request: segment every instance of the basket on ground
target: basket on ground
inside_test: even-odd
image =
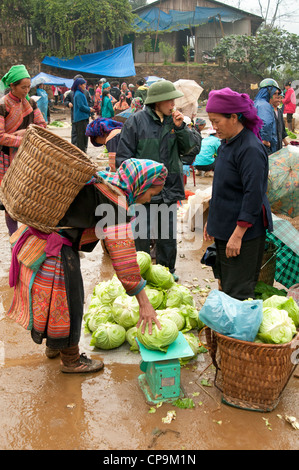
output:
[[[281,395],[287,384],[296,366],[296,347],[298,350],[299,333],[290,343],[282,344],[266,344],[242,341],[222,335],[207,328],[206,337],[211,357],[216,368],[215,385],[222,393],[222,401],[227,404],[239,408],[255,411],[268,412],[273,410],[279,402]]]
[[[51,233],[56,227],[59,221],[65,214],[68,208],[84,185],[97,172],[97,167],[85,153],[67,141],[48,130],[32,124],[26,132],[21,145],[2,181],[0,192],[0,198],[5,208],[12,218],[47,233]]]

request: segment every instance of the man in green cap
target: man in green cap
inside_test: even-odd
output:
[[[145,220],[136,217],[139,227],[135,226],[135,243],[137,251],[144,251],[150,253],[151,240],[155,239],[156,251],[156,263],[168,267],[174,278],[177,282],[178,277],[175,273],[175,266],[177,254],[177,233],[176,229],[177,217],[177,202],[185,199],[183,179],[183,167],[180,156],[189,152],[196,144],[191,131],[185,124],[183,114],[175,109],[175,99],[184,96],[175,87],[171,81],[161,80],[149,86],[144,110],[130,116],[125,123],[122,130],[116,156],[116,166],[118,167],[126,160],[132,158],[153,160],[164,164],[168,170],[168,174],[164,188],[158,196],[153,198],[150,204],[145,204],[146,211]]]

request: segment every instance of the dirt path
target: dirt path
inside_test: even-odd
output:
[[[270,413],[259,413],[236,409],[221,403],[221,394],[213,385],[214,371],[208,354],[201,354],[197,359],[181,370],[181,383],[187,396],[194,400],[196,408],[184,410],[167,403],[155,409],[155,413],[149,413],[150,408],[138,383],[140,356],[130,352],[127,347],[108,352],[95,352],[89,345],[90,338],[82,333],[81,347],[94,357],[101,356],[106,364],[104,371],[97,374],[72,376],[62,374],[59,370],[59,359],[48,360],[44,354],[45,346],[33,343],[28,332],[6,317],[12,297],[12,291],[8,286],[8,275],[11,255],[3,212],[0,216],[1,257],[0,282],[0,449],[5,450],[131,450],[163,451],[189,450],[191,455],[195,450],[235,449],[296,450],[299,443],[299,433],[277,415],[289,415],[298,417],[299,394],[298,379],[292,377],[276,409]],[[183,284],[204,286],[207,278],[213,278],[210,268],[202,269],[200,262],[204,247],[192,251],[180,242],[177,269]],[[99,246],[96,250],[82,259],[82,270],[84,278],[87,304],[94,285],[101,280],[110,279],[113,273],[110,262]],[[173,408],[176,412],[176,419],[169,424],[162,423],[162,419]],[[209,184],[197,178],[197,186]],[[188,177],[188,183],[191,191],[193,186],[192,178]],[[216,283],[211,283],[211,287],[216,287]]]

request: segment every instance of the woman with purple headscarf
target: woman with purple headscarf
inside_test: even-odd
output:
[[[206,110],[213,127],[222,141],[216,160],[212,194],[208,219],[204,232],[205,240],[215,240],[217,255],[216,265],[214,269],[215,276],[219,279],[221,288],[224,292],[234,298],[241,300],[254,297],[254,290],[258,278],[265,246],[265,239],[266,229],[273,230],[270,206],[266,195],[268,175],[268,155],[259,133],[263,123],[259,117],[252,101],[247,94],[240,94],[226,88],[210,92]]]

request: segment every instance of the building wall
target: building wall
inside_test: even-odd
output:
[[[186,30],[175,32],[158,34],[159,40],[165,42],[169,43],[176,48],[175,56],[170,60],[179,62],[184,61],[182,47],[190,43],[190,37],[194,35],[191,42],[194,42],[194,61],[201,63],[202,51],[212,51],[223,37],[223,31],[225,36],[234,34],[241,35],[251,35],[253,30],[250,16],[232,23],[228,23],[216,21],[205,24],[194,28],[195,31]],[[203,7],[215,8],[215,4],[211,2],[203,0],[166,0],[161,3],[161,10],[167,13],[172,9],[182,11],[194,11],[196,6]],[[163,58],[160,52],[151,53],[147,55],[141,51],[144,38],[150,33],[143,33],[145,34],[136,36],[134,43],[135,62],[140,63],[163,63]],[[156,34],[153,32],[150,37],[155,38]]]

